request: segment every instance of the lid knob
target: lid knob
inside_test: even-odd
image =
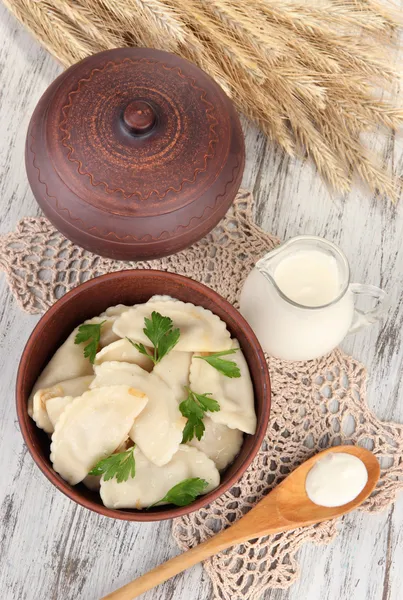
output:
[[[152,107],[146,102],[138,100],[134,100],[127,105],[123,114],[123,120],[127,129],[131,133],[139,135],[147,133],[154,127],[156,120],[156,115]]]

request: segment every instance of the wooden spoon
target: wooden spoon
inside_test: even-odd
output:
[[[192,549],[168,561],[106,596],[101,600],[131,600],[190,567],[231,546],[236,545],[248,540],[310,525],[334,518],[349,512],[356,508],[371,494],[379,479],[380,469],[378,461],[372,453],[360,447],[350,446],[339,446],[327,449],[308,460],[296,469],[281,483],[235,524]],[[362,492],[352,501],[340,507],[328,508],[314,504],[308,497],[305,490],[305,482],[307,474],[317,460],[329,453],[345,452],[360,458],[365,465],[368,473],[368,480]]]

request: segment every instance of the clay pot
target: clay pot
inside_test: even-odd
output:
[[[231,101],[213,79],[193,64],[171,53],[143,48],[123,48],[102,52],[87,58],[69,68],[52,83],[40,100],[31,118],[26,141],[26,168],[29,182],[38,204],[55,227],[74,243],[94,253],[115,259],[130,260],[159,258],[186,248],[208,233],[227,212],[240,186],[244,166],[245,150],[240,122]]]

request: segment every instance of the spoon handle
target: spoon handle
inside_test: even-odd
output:
[[[246,515],[233,525],[193,548],[153,569],[147,573],[104,597],[102,600],[131,600],[169,579],[175,575],[227,548],[253,538],[290,529],[295,528],[295,522],[289,522],[281,517],[275,504],[276,489]]]
[[[175,575],[204,560],[215,554],[220,550],[230,546],[233,542],[229,541],[221,547],[217,547],[217,539],[221,534],[216,536],[178,556],[169,560],[136,579],[104,597],[102,600],[131,600],[169,579]]]

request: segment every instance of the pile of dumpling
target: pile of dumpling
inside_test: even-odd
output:
[[[233,461],[241,448],[244,433],[253,434],[256,428],[253,388],[247,364],[237,341],[231,338],[225,323],[209,310],[165,296],[153,296],[148,302],[130,307],[122,305],[111,307],[99,316],[88,320],[85,324],[102,324],[97,352],[93,363],[84,355],[83,344],[75,343],[78,326],[56,352],[39,377],[29,399],[28,412],[38,426],[51,436],[50,458],[56,472],[72,486],[82,482],[91,489],[98,491],[105,506],[115,509],[142,509],[160,501],[173,486],[189,478],[201,478],[208,484],[202,493],[208,493],[219,485],[221,472]],[[169,318],[180,331],[179,341],[155,366],[152,360],[137,349],[130,340],[150,348],[150,341],[144,333],[144,317],[149,318],[154,311]],[[195,436],[185,444],[181,443],[187,419],[180,413],[179,406],[187,397],[189,388],[197,394],[209,394],[221,405],[217,412],[206,412],[203,421],[205,429],[200,441]],[[88,474],[99,461],[130,448],[134,443],[135,476],[119,483],[116,477],[107,479]],[[231,348],[238,348],[229,358],[238,365],[241,377],[228,378],[205,361],[195,358]]]

